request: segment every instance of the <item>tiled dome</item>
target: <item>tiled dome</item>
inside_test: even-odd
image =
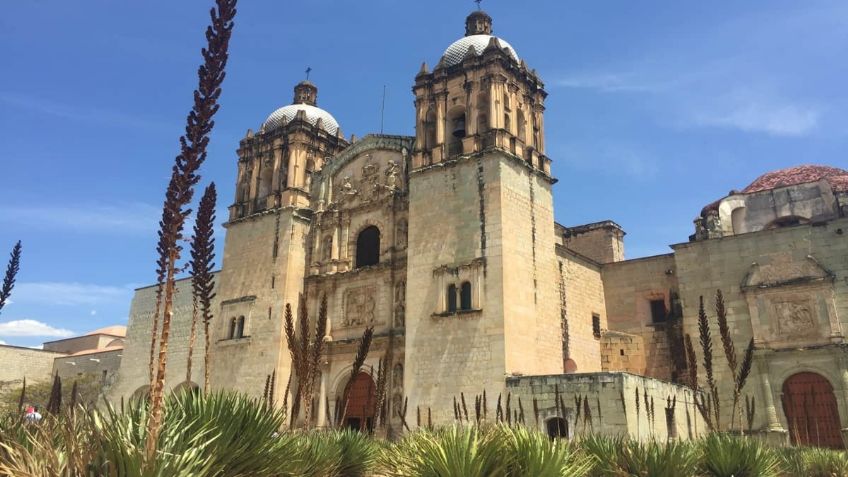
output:
[[[474,51],[477,56],[481,55],[489,43],[492,38],[495,38],[500,46],[506,49],[517,63],[519,58],[516,52],[510,44],[504,40],[487,34],[477,34],[463,37],[453,43],[447,48],[442,56],[441,62],[444,67],[449,67],[461,63],[467,52],[469,47],[473,47]]]
[[[816,182],[823,179],[827,180],[835,191],[848,191],[848,171],[838,168],[828,166],[816,165],[802,165],[769,172],[760,176],[742,191],[744,193],[751,193],[783,187],[812,182]]]
[[[266,132],[277,128],[289,122],[294,119],[299,111],[304,111],[306,119],[313,126],[317,125],[318,120],[321,119],[323,125],[323,129],[330,135],[336,135],[339,129],[339,125],[333,116],[323,109],[307,104],[292,104],[280,108],[273,112],[262,125],[262,130]]]

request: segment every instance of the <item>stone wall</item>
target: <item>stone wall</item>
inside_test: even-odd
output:
[[[531,428],[538,425],[531,409],[534,398],[539,409],[538,429],[545,433],[548,420],[561,416],[554,402],[558,391],[562,398],[569,437],[592,434],[613,436],[623,435],[631,438],[665,440],[670,438],[689,439],[705,434],[706,427],[694,407],[692,391],[685,387],[650,378],[624,373],[609,373],[605,372],[539,376],[528,376],[507,378],[507,389],[511,394],[511,402],[516,403],[520,397],[525,409],[525,421]],[[581,403],[579,420],[576,406],[578,395]],[[587,416],[585,409],[587,404],[590,411]]]
[[[20,385],[25,376],[29,383],[48,381],[51,377],[51,372],[55,358],[63,356],[65,354],[48,351],[5,345],[0,345],[0,383],[0,392],[13,387]]]
[[[720,344],[718,330],[715,324],[714,298],[717,288],[723,291],[731,334],[740,357],[752,336],[756,347],[754,367],[742,394],[755,396],[759,411],[755,419],[754,429],[770,430],[775,435],[786,432],[787,425],[781,402],[783,382],[793,374],[803,371],[813,372],[825,377],[833,388],[843,429],[848,426],[848,363],[846,359],[844,331],[848,325],[848,240],[844,237],[848,228],[848,219],[840,219],[821,224],[790,227],[675,245],[676,266],[684,312],[684,331],[696,339],[699,296],[703,296],[713,335],[716,377],[724,400],[722,408],[729,411],[732,381]],[[701,351],[696,340],[695,350],[700,361]]]
[[[602,274],[609,329],[641,336],[644,347],[645,375],[668,380],[672,377],[673,365],[665,325],[653,323],[650,305],[650,301],[661,299],[665,301],[667,308],[671,308],[671,292],[678,287],[674,254],[665,254],[656,256],[624,261],[605,265],[602,270]]]
[[[118,403],[122,397],[126,399],[145,392],[149,387],[149,367],[152,321],[156,300],[156,286],[151,286],[135,290],[130,309],[125,348],[120,352],[122,356],[117,378],[107,394],[112,403]],[[174,296],[174,311],[171,325],[166,372],[165,389],[169,390],[184,383],[186,379],[187,356],[192,314],[192,299],[191,282],[188,278],[176,281],[176,292]],[[192,382],[202,385],[204,372],[203,359],[205,349],[202,326],[199,326],[193,353]],[[155,359],[158,359],[158,348]]]
[[[608,328],[603,284],[601,280],[601,266],[595,262],[563,247],[556,247],[557,256],[562,265],[560,280],[564,281],[564,303],[567,326],[567,350],[569,355],[565,358],[572,360],[577,372],[588,372],[601,371],[600,333],[595,333],[593,321],[598,318],[598,332]]]
[[[623,238],[625,234],[619,225],[611,221],[603,221],[595,223],[571,227],[563,227],[561,231],[562,235],[562,244],[566,247],[599,263],[605,264],[624,260],[624,245]]]
[[[76,376],[89,375],[99,376],[104,386],[110,386],[117,380],[116,375],[120,368],[122,359],[123,349],[115,349],[113,350],[87,353],[69,356],[57,357],[53,363],[52,373],[57,374],[62,378],[63,382],[71,383]]]
[[[646,364],[645,359],[644,341],[640,335],[614,331],[604,331],[601,337],[601,367],[603,372],[614,372],[618,371],[641,375],[645,375]]]

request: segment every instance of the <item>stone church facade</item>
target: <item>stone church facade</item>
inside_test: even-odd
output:
[[[268,376],[277,375],[276,400],[281,403],[291,365],[283,328],[283,308],[305,294],[310,316],[316,316],[322,296],[327,298],[329,315],[315,424],[326,425],[347,384],[360,336],[366,327],[374,326],[374,343],[354,387],[364,405],[348,410],[349,425],[365,426],[373,416],[372,374],[383,356],[390,365],[386,392],[393,430],[401,429],[397,411],[407,400],[412,423],[417,409],[428,409],[437,424],[454,420],[453,399],[487,393],[491,410],[498,395],[521,398],[527,415],[535,398],[541,420],[533,425],[571,435],[585,430],[638,437],[695,437],[706,429],[693,405],[693,391],[682,384],[687,368],[680,361],[681,337],[689,333],[696,341],[699,296],[710,304],[717,288],[725,293],[736,349],[742,351],[753,336],[756,347],[754,368],[743,393],[757,400],[753,429],[775,440],[815,441],[838,448],[848,421],[848,357],[842,331],[848,312],[848,171],[820,166],[803,166],[766,174],[746,188],[703,208],[690,241],[672,246],[673,253],[625,261],[623,229],[611,220],[569,228],[554,222],[551,159],[545,155],[544,84],[507,42],[492,35],[492,18],[478,10],[467,17],[465,36],[450,45],[431,72],[425,63],[414,79],[416,136],[371,135],[346,141],[334,117],[318,106],[318,88],[307,80],[295,86],[293,103],[274,111],[256,132],[249,131],[239,144],[235,199],[229,210],[215,305],[210,368],[212,387],[261,396]],[[114,399],[146,393],[154,286],[135,292],[119,380],[110,392]],[[185,369],[191,313],[190,285],[179,281],[167,380],[170,389],[202,382],[202,360],[195,359],[191,378]],[[715,349],[718,380],[726,388],[730,379],[719,344]],[[579,421],[578,401],[593,411]],[[198,340],[194,356],[203,355],[203,340]],[[553,400],[564,397],[564,415]],[[809,431],[811,421],[819,426],[815,437]]]

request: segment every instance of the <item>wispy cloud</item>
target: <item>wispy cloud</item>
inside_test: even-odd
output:
[[[606,93],[647,93],[660,91],[668,87],[670,83],[651,82],[642,80],[636,77],[634,73],[597,72],[595,73],[581,73],[570,75],[566,75],[555,80],[553,84],[558,87],[593,90]]]
[[[7,343],[5,341],[1,340],[0,341],[0,345],[6,345]]]
[[[749,132],[759,132],[777,136],[802,136],[810,133],[818,127],[821,111],[816,107],[794,103],[776,98],[767,98],[743,95],[734,95],[734,97],[717,106],[709,107],[704,107],[692,112],[691,117],[696,124],[701,125],[732,129]]]
[[[168,123],[148,119],[118,111],[64,103],[24,94],[7,91],[0,91],[0,102],[8,106],[38,114],[73,120],[100,124],[106,126],[112,126],[162,130],[172,127]]]
[[[9,337],[51,337],[62,338],[72,336],[75,333],[67,329],[57,328],[36,320],[28,319],[21,319],[0,323],[0,336]]]
[[[25,226],[39,228],[57,229],[122,235],[143,233],[152,234],[157,228],[161,209],[145,203],[122,203],[124,204],[106,205],[78,204],[72,205],[30,205],[20,204],[0,206],[0,223],[10,224],[18,227]]]
[[[88,306],[106,303],[126,303],[130,299],[134,287],[130,285],[122,286],[109,286],[68,282],[21,282],[15,286],[15,294],[17,302],[21,304],[34,304],[70,306],[84,305]]]

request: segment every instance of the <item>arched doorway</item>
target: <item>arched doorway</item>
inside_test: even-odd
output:
[[[376,403],[375,394],[376,386],[370,374],[363,372],[359,372],[353,380],[348,391],[347,408],[345,414],[345,421],[344,425],[349,428],[362,431],[369,431],[373,430]]]
[[[355,268],[359,268],[378,264],[380,256],[380,232],[378,228],[374,226],[369,226],[362,230],[357,237],[356,246],[356,257]]]
[[[558,438],[563,438],[567,437],[568,431],[568,422],[564,418],[560,417],[555,417],[547,420],[545,424],[546,424],[546,428],[547,434],[551,439]]]
[[[840,431],[840,420],[835,396],[831,384],[821,375],[811,372],[802,372],[793,375],[784,382],[782,402],[788,425],[791,442],[795,445],[810,445],[840,449],[845,448]]]

